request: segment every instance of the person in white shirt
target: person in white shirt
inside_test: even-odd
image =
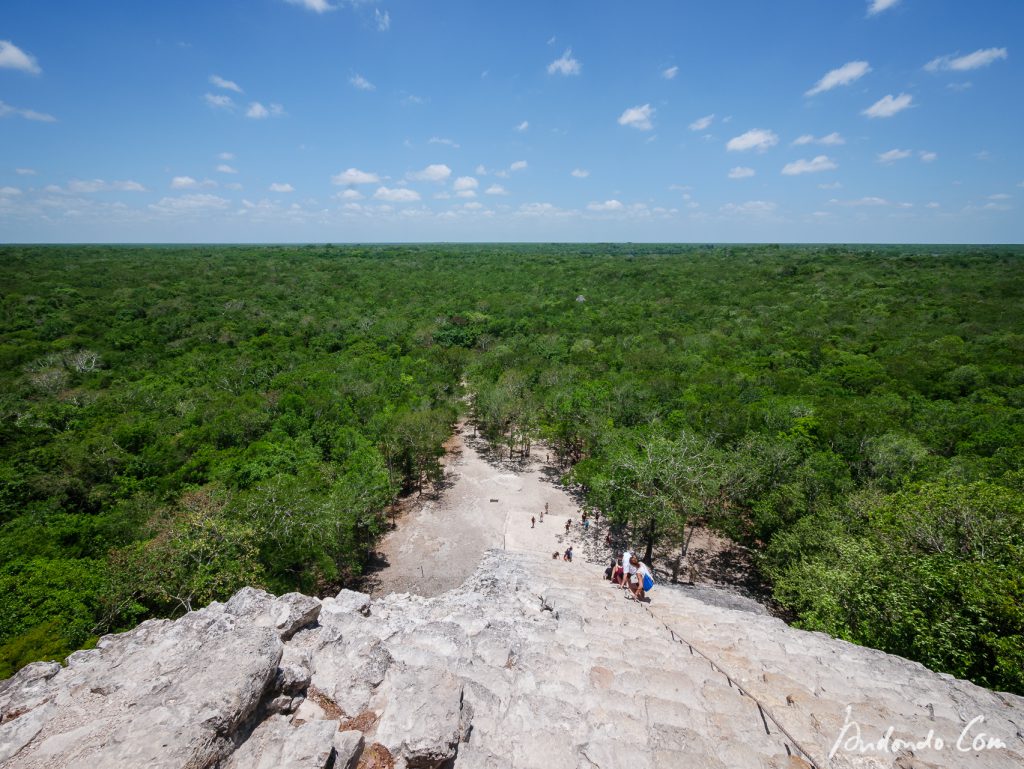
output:
[[[637,556],[631,554],[624,574],[624,584],[631,594],[635,597],[637,588],[637,582],[638,578],[637,573],[639,562]]]
[[[638,562],[637,567],[637,585],[633,595],[639,600],[644,600],[646,593],[644,582],[645,578],[650,578],[653,583],[653,575],[647,565],[642,562]]]
[[[628,582],[630,570],[630,560],[632,557],[632,552],[627,549],[623,551],[621,563],[622,572],[621,575],[622,579],[621,584],[623,588],[628,588]]]

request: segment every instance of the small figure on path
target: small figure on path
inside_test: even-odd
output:
[[[606,547],[607,545],[609,548],[612,544],[610,532],[609,531],[606,535],[604,543]]]
[[[565,527],[565,531],[567,535],[568,534],[570,530],[571,524],[571,518],[566,521]]]
[[[638,562],[638,568],[637,579],[638,581],[637,588],[634,594],[638,600],[642,601],[645,599],[647,591],[652,589],[654,585],[653,575],[647,565],[642,562]]]
[[[533,516],[531,516],[531,528],[535,528],[536,520],[537,519]]]
[[[583,527],[585,531],[589,531],[589,519],[585,518],[583,520]]]
[[[629,583],[631,574],[635,574],[635,568],[631,564],[631,560],[633,557],[632,552],[627,549],[623,551],[621,560],[622,580],[621,584],[624,588],[629,589]]]
[[[570,562],[572,561],[573,549],[571,544],[566,550],[563,556],[563,560]]]
[[[541,511],[540,516],[540,522],[543,522],[544,520],[544,512],[546,511]]]
[[[559,557],[559,553],[556,549],[556,551],[554,551],[552,557],[553,559],[557,559]]]

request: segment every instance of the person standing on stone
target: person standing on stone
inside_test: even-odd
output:
[[[643,596],[643,587],[640,574],[640,568],[641,564],[636,555],[632,555],[629,562],[629,570],[626,576],[626,585],[632,596],[636,600],[642,600]]]
[[[535,516],[531,516],[531,528],[535,528],[536,519]]]
[[[648,566],[642,562],[638,562],[637,567],[637,587],[634,593],[635,597],[642,602],[645,599],[647,590],[651,589],[654,583],[653,576]]]
[[[566,521],[565,527],[565,531],[567,535],[568,534],[570,530],[571,524],[571,518]]]
[[[631,562],[634,557],[631,551],[627,550],[623,551],[621,563],[622,567],[622,587],[628,590],[630,589],[630,579],[632,574],[635,574],[635,568]]]

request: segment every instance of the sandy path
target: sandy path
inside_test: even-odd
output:
[[[473,429],[460,422],[448,447],[445,463],[445,481],[437,495],[424,495],[398,522],[398,528],[387,534],[378,548],[387,565],[368,576],[366,588],[375,596],[396,592],[409,592],[432,597],[459,585],[473,573],[486,549],[496,548],[552,554],[574,543],[574,552],[581,556],[581,539],[597,536],[593,527],[586,535],[579,524],[580,510],[573,498],[557,483],[558,471],[546,463],[542,447],[522,463],[496,459],[485,441],[473,438]],[[570,536],[566,537],[565,523],[570,516],[574,523]],[[541,521],[546,502],[549,511]],[[538,519],[531,529],[531,515]]]

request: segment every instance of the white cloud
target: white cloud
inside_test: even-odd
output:
[[[878,207],[890,205],[889,201],[883,198],[875,196],[867,196],[853,200],[843,200],[833,199],[829,201],[830,204],[849,207]]]
[[[589,170],[584,169],[580,168],[576,168],[571,172],[571,176],[582,179],[589,177],[590,174]]]
[[[403,203],[420,201],[421,197],[417,191],[406,188],[389,188],[385,186],[381,186],[375,192],[373,196],[376,199],[388,202],[396,202]]]
[[[214,74],[209,77],[209,82],[213,85],[219,88],[233,91],[237,93],[243,93],[243,90],[234,82],[223,78],[215,74]]]
[[[926,64],[924,68],[931,73],[943,70],[954,71],[968,71],[985,67],[998,60],[1004,60],[1008,58],[1007,48],[989,48],[987,49],[980,49],[970,54],[962,56],[949,55],[937,57]]]
[[[592,202],[587,205],[587,209],[592,211],[603,212],[623,210],[624,206],[620,201],[613,199],[602,202]]]
[[[440,182],[445,180],[451,176],[452,171],[446,164],[431,164],[420,171],[407,173],[407,178],[416,181],[425,181]]]
[[[384,32],[388,31],[390,29],[391,19],[388,11],[381,12],[379,9],[375,9],[375,20],[379,31]]]
[[[462,177],[458,177],[453,184],[454,191],[470,190],[478,189],[479,183],[476,178],[469,176]]]
[[[656,110],[647,104],[626,109],[618,119],[619,124],[625,126],[630,126],[643,131],[651,130],[653,127],[651,119]]]
[[[703,131],[710,127],[715,117],[714,113],[700,118],[689,124],[690,131]]]
[[[930,151],[926,151],[922,150],[918,152],[921,162],[928,163],[934,162],[938,157],[937,153]]]
[[[33,176],[37,173],[34,169],[28,168],[15,168],[15,174],[23,176]]]
[[[79,180],[75,179],[68,182],[68,191],[77,194],[85,194],[108,191],[116,191],[141,192],[145,191],[145,187],[139,183],[134,181],[128,180],[108,182],[100,179],[86,180]]]
[[[679,70],[679,66],[672,66],[663,70],[661,74],[664,79],[670,80],[674,79],[677,75]]]
[[[349,80],[350,84],[354,86],[357,90],[372,91],[376,89],[375,85],[369,81],[359,73],[355,73]]]
[[[0,100],[0,118],[11,116],[17,116],[29,120],[41,122],[56,122],[57,120],[54,116],[29,109],[13,107]]]
[[[208,106],[217,109],[233,109],[235,104],[231,97],[226,95],[206,93],[204,95],[204,99]]]
[[[225,188],[233,190],[239,190],[243,189],[243,185],[237,182],[232,182],[230,183],[225,183],[224,186]]]
[[[940,203],[934,202],[930,202],[926,204],[926,208],[932,209],[936,209],[941,207]]]
[[[513,162],[509,167],[509,170],[513,172],[524,170],[528,167],[527,161],[523,160]]]
[[[809,173],[816,173],[837,169],[837,164],[825,155],[819,155],[810,160],[802,159],[786,164],[782,170],[782,174],[791,176]]]
[[[823,183],[818,185],[818,188],[824,190],[834,190],[841,189],[843,185],[839,181],[828,183]]]
[[[239,172],[234,168],[226,163],[224,164],[219,164],[216,168],[217,172],[228,174],[236,174]]]
[[[897,160],[905,159],[911,156],[912,152],[911,150],[892,149],[892,150],[877,154],[878,163],[889,164]]]
[[[289,183],[278,183],[276,182],[269,185],[269,191],[279,193],[289,193],[295,191],[293,186]]]
[[[349,168],[346,170],[331,177],[332,184],[339,185],[376,184],[380,183],[380,179],[378,175],[374,173],[362,171],[355,168]]]
[[[773,131],[762,129],[752,129],[743,134],[733,138],[727,143],[726,147],[728,151],[744,151],[755,149],[762,152],[778,143],[778,137]]]
[[[524,132],[528,130],[530,125],[528,121],[524,120],[514,128],[519,132]]]
[[[872,118],[883,118],[890,117],[911,106],[912,100],[912,96],[908,94],[902,93],[899,96],[895,97],[890,94],[884,97],[863,111],[862,114]]]
[[[196,187],[199,183],[193,177],[187,176],[178,176],[173,177],[170,185],[172,189],[187,189]]]
[[[535,202],[522,204],[517,211],[518,215],[534,217],[551,216],[564,216],[569,213],[547,202]]]
[[[11,42],[6,40],[0,40],[0,68],[5,68],[14,69],[28,73],[38,75],[42,72],[34,56],[26,53]]]
[[[501,185],[497,184],[493,184],[485,190],[485,194],[492,195],[507,195],[508,193],[505,188]]]
[[[227,199],[215,195],[203,193],[198,193],[174,197],[165,197],[155,204],[151,204],[149,208],[159,213],[171,214],[192,213],[199,213],[206,210],[223,210],[231,204]]]
[[[256,119],[263,119],[269,117],[270,113],[260,102],[252,102],[249,107],[246,113],[246,117]]]
[[[837,87],[851,84],[872,70],[867,61],[850,61],[838,68],[828,71],[812,88],[805,92],[805,96],[813,96]]]
[[[721,207],[721,212],[728,214],[753,215],[764,215],[773,212],[777,207],[775,203],[768,201],[755,200],[736,205],[732,203],[726,204]]]
[[[728,174],[728,178],[733,179],[740,179],[752,177],[756,174],[754,169],[747,167],[738,166],[731,169]]]
[[[348,200],[350,201],[364,199],[364,195],[357,190],[353,189],[347,189],[338,193],[338,197],[343,200]]]
[[[476,198],[476,192],[472,189],[464,189],[456,192],[456,197],[463,198]]]
[[[876,15],[898,4],[901,0],[868,0],[868,8],[867,15],[872,16]]]
[[[225,161],[229,161],[235,159],[234,153],[228,152],[222,152],[217,155],[218,159]]]
[[[792,146],[801,146],[811,144],[817,144],[827,146],[836,146],[845,144],[845,140],[838,132],[834,132],[819,138],[812,135],[802,135],[792,142]]]
[[[1008,194],[1004,193],[997,193],[988,196],[988,200],[1006,200],[1011,198],[1012,196]]]
[[[431,144],[448,146],[454,149],[459,149],[460,145],[452,139],[433,136],[428,140],[428,144]]]
[[[285,0],[290,4],[300,6],[319,14],[335,9],[337,7],[324,0]]]
[[[285,114],[285,108],[280,104],[275,104],[271,103],[268,110],[258,101],[253,101],[249,103],[249,108],[246,112],[246,117],[255,120],[262,120],[265,118],[279,118]]]
[[[559,58],[549,64],[547,70],[548,74],[575,75],[581,74],[581,64],[577,59],[573,58],[571,49],[566,49],[565,53]]]
[[[22,194],[21,189],[11,186],[0,187],[0,196],[18,196]]]

